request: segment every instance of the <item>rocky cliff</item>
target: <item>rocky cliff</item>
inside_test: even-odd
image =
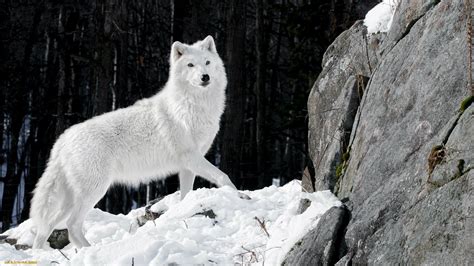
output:
[[[403,0],[398,3],[390,30],[386,33],[367,35],[367,30],[361,20],[339,36],[326,52],[323,61],[323,70],[315,83],[308,100],[309,120],[309,149],[314,168],[314,176],[307,175],[303,178],[304,188],[309,191],[331,189],[347,206],[333,209],[326,213],[317,227],[292,249],[284,263],[290,265],[351,264],[474,265],[474,119],[474,106],[469,85],[469,48],[467,34],[468,8],[464,0]]]

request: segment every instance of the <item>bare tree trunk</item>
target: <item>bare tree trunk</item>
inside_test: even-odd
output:
[[[0,115],[0,167],[2,166],[5,161],[4,148],[3,150],[4,143],[5,137],[4,139],[5,125],[5,111],[6,113],[5,106],[5,93],[7,89],[6,85],[0,85]],[[4,76],[5,78],[6,74],[1,68],[0,73],[0,75]],[[1,170],[0,171],[0,181],[2,180],[3,176]],[[1,50],[4,47],[0,47]]]
[[[97,30],[95,58],[98,64],[96,66],[95,71],[95,79],[94,104],[93,115],[99,115],[110,110],[110,93],[112,84],[113,62],[113,44],[110,38],[110,36],[113,26],[111,17],[114,10],[111,10],[108,2],[104,1],[99,1],[99,6],[96,7],[96,24]]]
[[[264,21],[264,0],[257,0],[256,7],[256,33],[257,69],[257,76],[256,87],[257,103],[256,126],[257,165],[259,187],[263,187],[270,184],[265,170],[266,150],[265,132],[266,128],[265,122],[266,118],[266,67],[267,63],[266,60],[267,52],[266,37],[265,39],[266,31]]]
[[[113,44],[111,40],[111,33],[114,26],[113,23],[113,9],[111,9],[112,4],[105,0],[97,1],[97,4],[95,14],[95,20],[96,34],[94,60],[96,63],[93,74],[93,117],[104,113],[110,110],[111,95],[113,71],[113,59],[114,55],[113,48]],[[108,211],[108,192],[107,195],[101,199],[97,205],[103,210]]]
[[[38,132],[36,121],[32,120],[30,127],[30,138],[31,146],[29,154],[30,154],[29,162],[29,173],[27,177],[25,177],[25,195],[23,200],[24,204],[21,214],[21,221],[27,220],[29,216],[30,204],[32,196],[33,191],[36,183],[41,173],[38,174],[37,170],[39,169],[38,164],[39,146],[37,141],[31,136],[37,136]]]
[[[11,142],[10,149],[7,155],[7,172],[4,181],[4,190],[2,202],[2,231],[6,231],[10,227],[15,198],[17,194],[18,186],[20,182],[20,176],[19,172],[17,168],[18,164],[18,158],[17,154],[18,150],[18,143],[19,135],[21,130],[22,120],[23,116],[19,115],[12,115],[11,133]]]
[[[65,62],[66,52],[65,36],[66,34],[64,26],[64,22],[66,21],[63,7],[61,7],[59,11],[58,22],[58,45],[59,55],[58,59],[59,61],[58,80],[58,84],[57,99],[58,97],[57,106],[57,110],[56,131],[55,135],[58,136],[65,130],[65,112],[64,108],[65,100],[66,72],[65,68],[66,66]]]
[[[184,18],[186,14],[186,9],[188,6],[186,2],[186,0],[171,0],[172,6],[172,41],[183,41],[184,23]]]
[[[5,156],[3,147],[5,138],[4,137],[5,127],[6,102],[6,95],[8,88],[7,82],[1,82],[0,85],[0,168],[5,161]],[[0,65],[0,76],[4,77],[8,77],[10,72],[9,69],[9,65],[4,62],[8,62],[9,55],[9,44],[2,41],[0,44],[0,60],[4,63]],[[0,25],[5,25],[9,24],[10,16],[9,12],[6,7],[2,16],[0,16]],[[2,27],[0,31],[0,39],[5,40],[9,38],[9,32]],[[0,182],[3,177],[0,171]]]
[[[281,55],[282,41],[283,13],[280,8],[276,23],[277,27],[276,46],[275,50],[273,57],[271,61],[272,66],[271,69],[272,69],[270,81],[269,96],[268,110],[274,110],[278,110],[279,106],[278,107],[277,95],[281,95],[279,72],[278,67]],[[267,153],[272,156],[271,161],[274,165],[270,167],[274,172],[274,174],[278,174],[281,179],[281,174],[282,164],[280,159],[282,155],[283,151],[279,148],[281,142],[278,138],[274,138],[271,144],[271,152]],[[273,119],[275,117],[271,111],[268,112],[268,118],[272,120],[272,124],[267,126],[268,130],[272,131],[276,128],[280,128],[282,124],[280,119]],[[282,5],[285,6],[286,5],[285,1],[282,1]]]
[[[228,78],[227,95],[227,105],[225,115],[225,126],[223,131],[222,163],[221,167],[230,177],[233,181],[240,180],[241,155],[243,140],[243,100],[244,96],[243,92],[246,86],[245,77],[245,57],[246,1],[244,0],[229,1],[227,18],[228,32],[226,47],[227,51],[227,74]]]

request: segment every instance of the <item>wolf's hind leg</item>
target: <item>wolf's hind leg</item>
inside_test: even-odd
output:
[[[88,195],[77,195],[75,199],[75,205],[73,206],[71,214],[66,223],[68,230],[70,240],[75,246],[80,247],[86,247],[90,246],[90,244],[84,235],[83,230],[83,224],[85,219],[88,212],[93,209],[94,205],[104,196],[109,186],[102,183],[102,186],[89,190],[86,189],[83,191],[88,193]]]
[[[90,246],[90,244],[85,237],[83,231],[83,223],[87,213],[91,209],[86,207],[84,204],[79,204],[79,206],[75,206],[71,215],[67,221],[68,232],[70,241],[76,246],[80,248],[81,247],[85,247]]]
[[[180,192],[181,196],[181,200],[183,200],[187,193],[193,189],[193,187],[195,176],[193,172],[189,170],[185,169],[184,169],[179,172],[179,174]]]

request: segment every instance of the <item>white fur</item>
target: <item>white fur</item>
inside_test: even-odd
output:
[[[219,122],[225,106],[225,90],[227,82],[224,65],[216,51],[213,38],[209,36],[191,46],[176,42],[172,46],[170,60],[170,78],[163,89],[153,97],[141,100],[127,108],[121,109],[98,116],[69,128],[58,138],[51,152],[47,168],[36,187],[32,202],[30,215],[38,228],[33,248],[41,248],[52,231],[61,221],[66,221],[71,242],[79,247],[90,245],[82,233],[82,225],[86,214],[104,195],[112,183],[135,185],[164,177],[174,173],[179,173],[181,199],[192,189],[195,175],[199,175],[220,186],[226,185],[235,188],[228,176],[206,160],[204,156],[209,149],[219,129]],[[203,87],[201,79],[203,74],[208,74],[210,78],[209,84]],[[195,65],[190,68],[189,63]]]

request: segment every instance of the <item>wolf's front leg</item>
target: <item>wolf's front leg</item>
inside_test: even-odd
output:
[[[181,200],[183,200],[187,193],[192,190],[195,177],[195,175],[192,171],[185,169],[184,169],[179,172],[180,192],[181,196]]]
[[[202,177],[215,184],[219,187],[226,186],[226,185],[232,188],[236,189],[235,185],[231,181],[227,175],[209,162],[203,156],[195,152],[186,154],[183,158],[186,167],[194,173]]]

